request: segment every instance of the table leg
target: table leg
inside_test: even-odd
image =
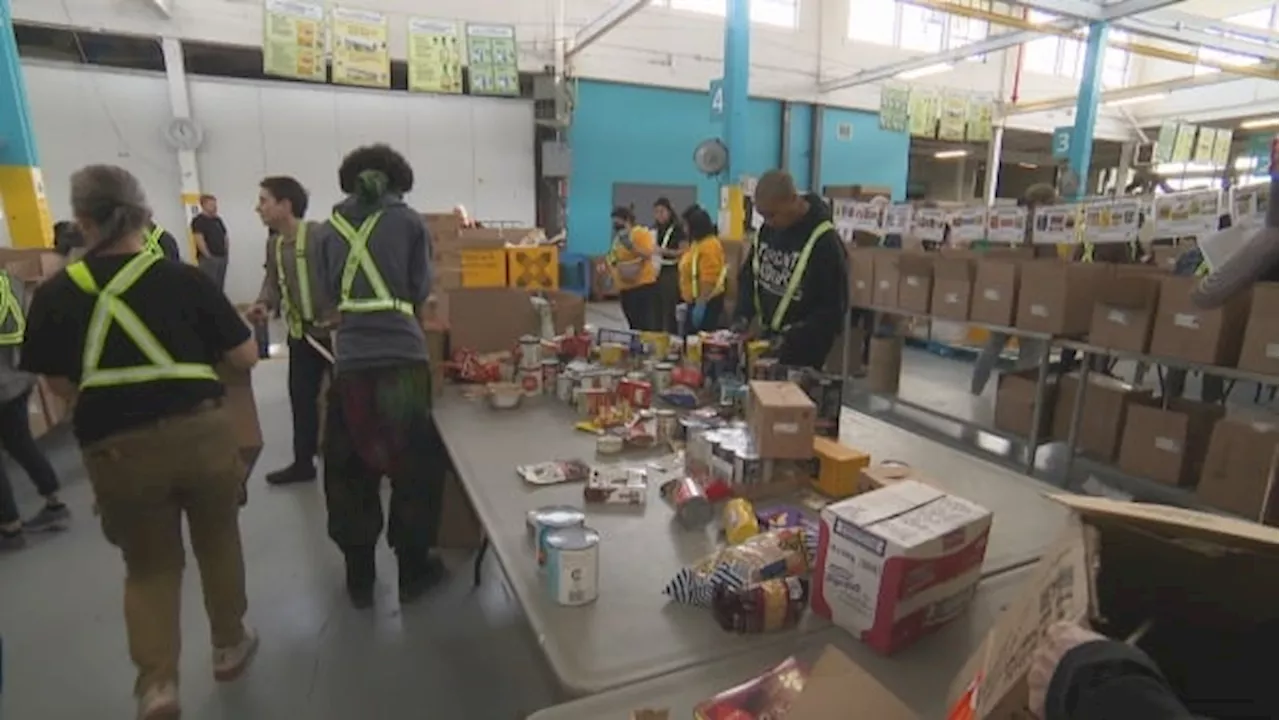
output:
[[[1062,488],[1067,489],[1070,482],[1070,477],[1075,458],[1085,394],[1088,384],[1091,365],[1091,356],[1086,354],[1084,363],[1081,370],[1079,386],[1073,402],[1067,440],[1067,455],[1065,460],[1062,478]]]
[[[482,543],[475,556],[473,568],[473,587],[480,587],[482,577],[481,574],[485,557],[490,545],[489,539],[487,535],[483,538]]]
[[[1040,429],[1041,421],[1044,411],[1044,399],[1048,376],[1051,342],[1046,340],[1041,346],[1031,424],[1026,452],[1025,467],[1026,474],[1034,475],[1036,454],[1040,438]]]

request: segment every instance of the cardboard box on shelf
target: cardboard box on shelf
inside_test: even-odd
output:
[[[540,334],[540,321],[530,298],[536,294],[548,298],[552,307],[553,324],[557,333],[566,332],[568,328],[581,329],[585,323],[585,302],[578,296],[562,291],[551,291],[536,293],[511,288],[458,289],[449,293],[447,316],[451,347],[485,353],[512,349],[523,334]]]
[[[1249,316],[1245,326],[1241,350],[1237,365],[1241,369],[1276,376],[1280,367],[1280,297],[1280,286],[1275,283],[1261,283],[1254,286]]]
[[[1098,280],[1089,332],[1089,342],[1102,347],[1138,353],[1146,352],[1150,343],[1161,286],[1161,278],[1155,275],[1118,272]]]
[[[866,338],[863,328],[859,326],[847,327],[843,334],[836,339],[824,362],[823,371],[829,374],[840,375],[845,368],[843,366],[847,357],[848,365],[847,370],[850,375],[858,375],[862,369],[862,351]]]
[[[433,323],[424,324],[424,329],[432,378],[432,396],[442,395],[445,384],[445,364],[450,358],[448,342],[449,338],[448,331],[441,326]]]
[[[931,314],[936,317],[960,321],[969,320],[971,299],[974,281],[974,260],[966,256],[943,256],[935,259],[934,270],[934,283],[931,307]]]
[[[817,463],[817,473],[813,480],[814,487],[820,492],[832,498],[840,499],[860,493],[860,472],[869,466],[871,458],[869,454],[844,445],[834,440],[824,437],[815,437],[813,443],[813,454]]]
[[[898,262],[898,297],[896,306],[904,310],[925,314],[929,314],[933,287],[934,257],[925,253],[902,252]]]
[[[1061,335],[1083,335],[1089,331],[1092,318],[1093,302],[1097,284],[1108,272],[1107,265],[1092,263],[1070,263],[1057,260],[1035,260],[1022,263],[1016,326],[1024,330]]]
[[[897,697],[835,646],[827,646],[812,667],[799,695],[792,702],[785,720],[826,720],[849,717],[851,712],[856,712],[858,716],[878,720],[918,720],[918,716]]]
[[[1134,402],[1151,402],[1152,392],[1099,373],[1091,373],[1082,408],[1076,447],[1086,456],[1108,463],[1114,461],[1118,451],[1130,404]],[[1072,412],[1080,382],[1080,373],[1071,373],[1060,377],[1053,415],[1053,440],[1064,441],[1068,439]]]
[[[527,290],[553,290],[559,287],[559,250],[553,244],[527,247],[510,247],[506,249],[509,281],[511,287]]]
[[[879,253],[877,249],[871,248],[856,248],[849,251],[849,288],[850,304],[855,307],[866,307],[874,305],[874,295],[875,283],[874,279],[876,258]]]
[[[1219,509],[1261,522],[1269,495],[1275,492],[1275,476],[1273,472],[1280,438],[1274,416],[1264,420],[1237,416],[1227,416],[1218,421],[1213,430],[1196,491],[1197,496],[1207,504]]]
[[[423,218],[432,240],[433,246],[443,241],[447,243],[455,239],[460,229],[459,219],[451,212],[446,213],[424,213]]]
[[[970,303],[969,320],[1005,327],[1012,326],[1016,316],[1020,274],[1020,262],[1008,259],[984,257],[975,263],[974,283]]]
[[[904,254],[900,251],[885,251],[874,254],[874,279],[873,304],[878,307],[889,308],[897,308],[899,289],[899,271],[898,267],[899,259]]]
[[[1040,559],[1016,600],[1004,611],[954,681],[949,695],[950,717],[971,720],[1018,720],[1040,716],[1029,709],[1026,678],[1035,652],[1051,624],[1062,621],[1093,625],[1103,635],[1123,641],[1145,626],[1149,628],[1136,644],[1149,654],[1193,715],[1215,716],[1214,699],[1230,698],[1234,717],[1268,717],[1275,711],[1275,670],[1256,659],[1270,654],[1274,637],[1261,628],[1276,626],[1277,541],[1276,530],[1253,523],[1179,508],[1073,495],[1056,495],[1051,498],[1076,511],[1059,538]]]
[[[1199,476],[1214,425],[1224,414],[1222,405],[1178,399],[1171,402],[1167,409],[1138,402],[1130,404],[1120,449],[1118,466],[1126,473],[1177,486],[1192,486]]]
[[[871,392],[883,394],[894,394],[898,392],[902,361],[903,337],[895,336],[877,336],[870,339],[868,366],[865,383]]]
[[[992,515],[987,509],[919,482],[908,480],[828,505],[821,513],[818,550],[812,584],[812,608],[816,614],[846,629],[876,651],[889,655],[961,614],[972,599],[985,554]]]
[[[813,457],[813,446],[816,418],[816,408],[813,402],[797,384],[790,382],[764,381],[752,381],[749,385],[750,395],[746,413],[746,420],[760,457],[766,459],[807,459]]]
[[[1021,371],[1002,373],[999,378],[994,418],[994,425],[996,429],[1022,437],[1029,437],[1033,424],[1038,368]],[[1045,385],[1037,436],[1041,443],[1049,440],[1048,431],[1052,420],[1057,388],[1054,376],[1050,373]]]
[[[1245,325],[1249,316],[1250,294],[1238,293],[1219,308],[1207,310],[1195,306],[1191,301],[1191,290],[1201,279],[1194,277],[1168,277],[1163,279],[1150,349],[1152,355],[1170,357],[1209,365],[1234,366],[1240,355]]]

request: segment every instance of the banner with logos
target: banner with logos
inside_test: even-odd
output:
[[[322,5],[296,0],[269,0],[264,4],[263,73],[267,75],[319,82],[326,81],[324,10]]]
[[[949,243],[953,246],[963,246],[979,242],[986,237],[987,211],[986,206],[972,206],[953,210],[948,219],[950,227]]]
[[[1225,128],[1217,129],[1212,152],[1212,163],[1218,167],[1226,167],[1230,159],[1230,154],[1231,144],[1233,140],[1233,130]]]
[[[1247,218],[1251,218],[1261,222],[1264,218],[1270,197],[1270,183],[1259,183],[1232,188],[1231,208],[1233,220],[1237,223]]]
[[[986,237],[990,243],[1006,243],[1012,245],[1022,244],[1026,236],[1027,210],[1023,207],[1011,206],[992,207],[988,212]]]
[[[935,89],[922,87],[911,87],[909,103],[910,107],[909,128],[911,135],[919,137],[936,137],[939,108],[939,95]]]
[[[882,129],[898,132],[906,132],[909,128],[910,100],[910,91],[909,87],[887,84],[881,86],[880,99],[879,124]]]
[[[1177,129],[1170,160],[1174,163],[1185,163],[1191,161],[1195,145],[1196,126],[1185,123],[1179,123]]]
[[[339,84],[389,88],[390,84],[390,62],[388,44],[388,24],[386,15],[378,12],[338,7],[334,7],[331,12],[331,30],[333,41],[332,81]]]
[[[969,109],[969,96],[965,93],[954,91],[947,91],[941,95],[937,137],[942,140],[961,141],[965,140]]]
[[[920,208],[915,211],[912,223],[912,234],[917,240],[938,242],[943,241],[947,225],[947,212],[938,208]]]
[[[1113,243],[1126,242],[1136,237],[1139,227],[1139,218],[1142,208],[1142,202],[1134,197],[1086,203],[1083,206],[1085,235],[1093,243]]]
[[[1079,205],[1073,203],[1038,207],[1034,216],[1032,232],[1032,243],[1045,245],[1070,244],[1077,242],[1077,226],[1081,220]]]
[[[520,92],[515,28],[510,25],[497,25],[470,23],[466,27],[470,90],[472,95],[518,96]]]
[[[410,18],[408,26],[408,89],[414,92],[461,93],[463,89],[462,75],[463,55],[463,44],[458,24],[450,20],[437,20],[421,18]]]
[[[889,205],[883,209],[881,224],[882,233],[886,235],[892,234],[902,236],[907,234],[912,226],[914,211],[914,207],[908,203]]]
[[[1164,163],[1172,162],[1174,148],[1178,132],[1178,124],[1174,122],[1166,121],[1160,127],[1156,143],[1154,158],[1157,162]]]
[[[1217,190],[1195,190],[1156,196],[1154,200],[1154,221],[1155,237],[1164,238],[1197,237],[1217,232],[1221,205],[1221,192]]]

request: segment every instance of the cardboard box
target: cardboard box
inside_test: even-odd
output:
[[[831,720],[835,718],[849,718],[855,714],[859,717],[878,720],[918,720],[918,716],[895,695],[838,649],[828,645],[813,666],[800,694],[792,701],[785,720]]]
[[[507,256],[503,249],[482,250],[472,249],[459,251],[460,279],[460,287],[469,288],[506,287],[508,278]]]
[[[1092,318],[1093,302],[1097,283],[1108,271],[1106,265],[1090,263],[1069,263],[1056,260],[1036,260],[1022,263],[1016,327],[1030,331],[1062,335],[1083,335],[1089,331]]]
[[[937,483],[921,473],[913,467],[896,461],[882,461],[880,464],[866,467],[860,470],[857,494],[868,492],[908,480],[912,480],[937,487]]]
[[[25,282],[39,283],[65,268],[66,260],[52,249],[42,248],[0,248],[0,264],[12,278],[16,278]]]
[[[850,304],[855,307],[869,307],[874,305],[875,271],[875,264],[878,250],[869,249],[850,249],[849,254],[849,290]]]
[[[930,313],[933,284],[934,258],[930,255],[923,253],[902,252],[898,262],[898,296],[896,306],[904,310],[924,314]]]
[[[966,322],[969,318],[974,279],[974,262],[970,257],[944,255],[934,261],[934,283],[931,307],[931,314],[935,317]]]
[[[857,375],[861,373],[863,368],[863,355],[862,350],[866,341],[866,337],[863,327],[854,325],[846,328],[845,332],[833,344],[823,365],[823,372],[839,376],[846,370],[851,375]],[[848,368],[843,368],[847,354]]]
[[[264,444],[252,382],[252,374],[248,371],[233,371],[225,368],[220,370],[220,377],[225,387],[224,405],[228,410],[233,423],[238,447],[245,467],[245,481],[250,477]]]
[[[541,334],[541,323],[531,301],[532,293],[512,288],[458,289],[449,293],[447,312],[450,346],[454,349],[468,349],[483,353],[511,350],[523,334]],[[585,301],[573,294],[561,291],[549,291],[537,294],[548,298],[552,305],[553,324],[557,333],[565,333],[569,328],[580,329],[585,326]]]
[[[527,290],[551,290],[559,288],[559,256],[558,249],[554,244],[528,247],[510,247],[506,248],[507,258],[507,270],[511,287]]]
[[[764,381],[753,381],[749,383],[750,396],[746,414],[748,426],[755,442],[757,451],[762,459],[807,459],[813,457],[813,448],[816,417],[816,408],[813,402],[797,384],[790,382]]]
[[[1223,717],[1211,701],[1226,697],[1234,717],[1273,717],[1276,699],[1274,667],[1257,659],[1270,656],[1276,638],[1264,629],[1276,624],[1277,531],[1254,523],[1178,508],[1074,495],[1054,495],[1055,500],[1076,511],[1061,535],[1041,558],[1016,601],[1005,610],[954,681],[950,692],[951,718],[969,720],[1020,720],[1040,716],[1029,709],[1026,678],[1035,652],[1050,625],[1060,621],[1088,623],[1105,636],[1125,640],[1146,624],[1148,628],[1137,645],[1150,655],[1193,715]]]
[[[432,378],[432,394],[437,397],[442,394],[446,383],[445,376],[445,364],[450,359],[449,346],[449,336],[448,331],[437,325],[432,324],[424,326],[426,341]]]
[[[898,392],[902,360],[903,340],[901,336],[877,337],[870,338],[868,365],[866,377],[867,387],[871,392],[885,394],[894,394]]]
[[[899,283],[899,271],[898,267],[899,259],[903,253],[899,251],[884,251],[874,255],[874,279],[873,304],[878,307],[887,308],[896,308],[898,303]]]
[[[826,506],[821,513],[818,550],[812,585],[812,608],[815,613],[839,625],[877,651],[889,655],[961,614],[970,602],[979,579],[992,518],[990,510],[921,483],[908,480]]]
[[[1178,259],[1184,251],[1182,248],[1168,245],[1160,245],[1151,248],[1154,266],[1160,271],[1170,273],[1174,272]]]
[[[1102,347],[1144,354],[1149,347],[1161,286],[1161,277],[1130,273],[1115,273],[1098,281],[1089,334],[1089,342]]]
[[[50,429],[45,412],[43,401],[39,393],[33,393],[29,396],[28,407],[29,426],[31,431],[32,437],[38,439],[47,433]]]
[[[1241,350],[1237,365],[1241,369],[1270,375],[1274,378],[1280,370],[1280,325],[1280,285],[1273,283],[1261,283],[1254,286],[1249,316],[1245,326]]]
[[[1268,496],[1276,491],[1274,470],[1280,434],[1272,416],[1266,421],[1229,415],[1218,421],[1213,430],[1196,491],[1198,497],[1210,506],[1254,520],[1262,521]]]
[[[1201,280],[1195,277],[1168,277],[1163,279],[1154,329],[1150,345],[1151,355],[1175,358],[1209,365],[1234,366],[1240,355],[1245,324],[1249,316],[1250,294],[1240,293],[1228,299],[1224,305],[1216,309],[1206,310],[1197,307],[1191,302],[1190,295],[1193,286]]]
[[[1125,472],[1172,485],[1191,486],[1199,476],[1214,425],[1223,415],[1224,411],[1221,405],[1179,399],[1171,401],[1168,409],[1136,403],[1130,405],[1120,451],[1118,466]]]
[[[476,550],[482,545],[484,538],[484,530],[467,495],[454,471],[450,469],[446,474],[441,497],[441,508],[440,523],[436,545],[442,549]]]
[[[869,466],[871,458],[869,454],[843,445],[837,441],[824,437],[815,437],[813,443],[813,454],[817,462],[817,474],[813,481],[815,488],[829,497],[839,499],[858,494],[860,485],[859,480],[861,471]]]
[[[1021,371],[1003,373],[999,376],[993,426],[998,430],[1021,437],[1029,438],[1033,424],[1038,368]],[[1052,420],[1057,388],[1055,378],[1051,372],[1046,380],[1037,437],[1041,443],[1049,439],[1048,431]]]
[[[1130,404],[1134,401],[1152,403],[1152,392],[1099,373],[1091,373],[1083,402],[1076,446],[1084,455],[1108,463],[1114,461],[1118,452]],[[1064,442],[1068,440],[1072,412],[1080,382],[1080,373],[1072,373],[1060,377],[1053,416],[1053,439]]]
[[[1015,321],[1020,277],[1020,263],[1011,259],[984,258],[976,261],[973,291],[971,295],[969,320],[1005,327],[1011,327]]]

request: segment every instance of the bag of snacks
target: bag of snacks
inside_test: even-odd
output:
[[[784,718],[803,689],[807,678],[807,672],[793,656],[765,673],[738,686],[725,691],[694,706],[694,720],[759,720],[763,718]]]
[[[740,589],[770,579],[809,574],[815,555],[816,537],[811,541],[808,532],[800,528],[784,528],[754,536],[738,545],[720,550],[681,570],[662,592],[678,602],[707,607],[711,606],[716,588]]]
[[[808,601],[808,581],[802,578],[791,576],[764,581],[740,590],[721,588],[714,593],[713,612],[723,630],[741,633],[756,633],[777,631],[794,627],[802,616]]]

